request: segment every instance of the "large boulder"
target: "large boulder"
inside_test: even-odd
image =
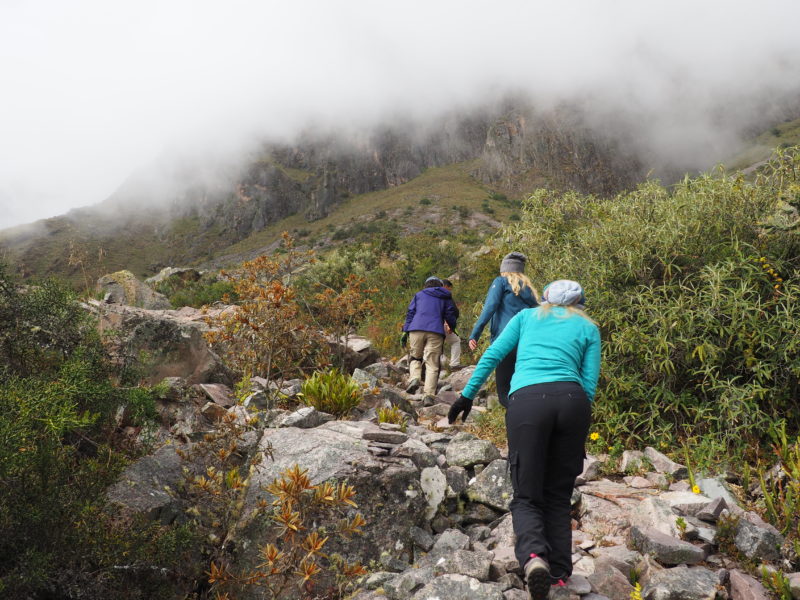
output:
[[[263,518],[264,501],[268,507],[273,499],[265,488],[285,470],[296,464],[306,471],[313,485],[328,481],[346,482],[356,489],[355,503],[366,520],[362,535],[341,542],[333,536],[326,546],[326,551],[366,562],[381,559],[381,553],[388,553],[400,559],[409,560],[412,556],[412,527],[425,525],[428,500],[421,484],[421,473],[412,460],[398,457],[377,457],[370,450],[371,438],[386,433],[372,423],[333,421],[313,429],[285,428],[265,430],[258,449],[264,452],[265,457],[254,469],[241,513],[242,517],[231,540],[242,566],[255,566],[247,561],[258,560],[257,548],[270,540],[271,532]]]
[[[232,383],[232,377],[219,358],[210,348],[203,335],[207,329],[199,310],[185,308],[178,311],[165,310],[161,311],[90,301],[88,307],[98,315],[98,327],[101,332],[107,334],[112,354],[121,363],[135,361],[141,377],[146,383],[154,385],[166,377],[183,377],[188,385],[203,383]]]
[[[97,280],[97,289],[104,294],[104,302],[114,304],[120,304],[155,310],[171,308],[169,300],[163,295],[153,290],[147,285],[138,280],[130,271],[124,270],[105,275]]]

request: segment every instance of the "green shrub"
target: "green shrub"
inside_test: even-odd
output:
[[[540,289],[549,281],[566,277],[580,281],[587,291],[589,312],[603,329],[603,368],[594,408],[596,428],[605,440],[622,440],[630,446],[654,445],[670,452],[688,446],[698,469],[756,451],[777,419],[786,418],[791,432],[798,432],[800,414],[795,409],[795,394],[800,378],[800,294],[798,252],[800,240],[794,226],[768,226],[774,214],[800,204],[798,148],[781,153],[754,182],[721,171],[685,180],[668,189],[654,181],[614,198],[598,198],[574,193],[537,192],[526,201],[522,220],[503,231],[504,250],[518,250],[528,254],[528,275]]]
[[[155,414],[152,392],[141,388],[117,388],[108,376],[113,373],[89,315],[62,286],[52,282],[20,290],[0,266],[0,351],[4,365],[0,372],[0,574],[0,590],[5,597],[155,598],[169,596],[179,576],[167,581],[159,573],[180,563],[183,549],[190,545],[188,530],[120,519],[105,508],[105,490],[116,478],[126,461],[113,418],[117,408],[125,404],[132,425],[144,427]]]
[[[422,205],[431,205],[432,203],[431,199],[425,197],[421,199],[420,198],[419,204]]]
[[[349,376],[341,373],[338,369],[334,368],[324,371],[317,371],[304,381],[302,388],[302,399],[305,404],[321,411],[340,417],[346,416],[358,405],[362,398],[361,386]]]

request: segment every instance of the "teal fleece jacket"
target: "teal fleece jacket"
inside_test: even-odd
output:
[[[531,290],[526,287],[521,290],[519,296],[515,295],[508,281],[505,276],[498,276],[493,281],[487,293],[482,311],[475,324],[469,338],[477,341],[491,318],[490,333],[490,341],[493,342],[500,334],[509,321],[521,310],[537,306],[537,302]]]
[[[466,397],[472,399],[499,362],[513,349],[518,348],[515,369],[510,386],[510,393],[529,385],[560,381],[574,381],[581,385],[591,402],[594,397],[600,370],[601,345],[599,329],[593,322],[560,306],[547,309],[539,307],[521,311],[511,319],[500,335],[484,353],[462,394]]]

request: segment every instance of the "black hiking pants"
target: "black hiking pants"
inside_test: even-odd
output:
[[[512,377],[514,373],[517,353],[517,349],[515,347],[507,356],[498,363],[495,370],[495,379],[499,402],[503,407],[507,408],[508,404],[508,396]]]
[[[509,459],[513,491],[513,498],[510,505],[516,539],[515,554],[522,568],[533,553],[548,561],[553,578],[566,580],[572,574],[570,501],[576,477],[582,472],[585,442],[591,419],[591,405],[581,386],[574,382],[554,382],[527,386],[515,391],[510,397],[506,415],[506,424],[509,447]]]

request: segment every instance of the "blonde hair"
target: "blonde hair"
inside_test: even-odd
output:
[[[518,296],[524,287],[530,288],[537,303],[539,302],[539,294],[528,277],[524,273],[514,272],[501,272],[501,276],[504,276],[508,281],[514,294]]]
[[[543,318],[549,314],[553,307],[559,306],[565,309],[568,314],[567,314],[558,318],[568,318],[574,315],[577,315],[586,319],[597,326],[597,323],[586,314],[584,310],[574,305],[561,305],[545,303],[538,307],[537,315],[539,318]]]

